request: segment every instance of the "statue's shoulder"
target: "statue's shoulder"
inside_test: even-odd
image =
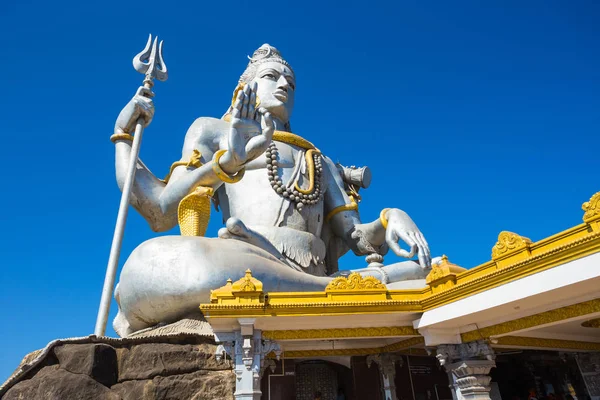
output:
[[[209,117],[200,117],[193,122],[186,133],[185,142],[186,146],[193,146],[202,145],[212,147],[219,144],[227,134],[229,131],[230,123],[221,119]]]

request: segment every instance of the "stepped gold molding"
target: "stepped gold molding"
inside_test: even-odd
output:
[[[420,334],[411,326],[399,326],[395,327],[380,327],[358,328],[321,329],[319,329],[262,331],[262,335],[264,339],[279,340],[319,339],[340,338],[371,337],[386,337],[409,336],[419,336]]]
[[[380,281],[374,277],[370,276],[366,277],[362,277],[359,273],[353,272],[347,277],[337,277],[330,282],[325,289],[325,292],[332,291],[349,291],[371,289],[381,289],[385,290],[386,286]]]
[[[568,306],[567,306],[506,322],[482,328],[460,334],[463,342],[468,342],[488,338],[535,327],[585,315],[600,312],[600,298],[588,301]]]
[[[492,344],[499,346],[513,346],[521,348],[542,348],[587,351],[600,351],[600,343],[555,339],[554,339],[514,336],[505,336],[497,339],[497,343]]]

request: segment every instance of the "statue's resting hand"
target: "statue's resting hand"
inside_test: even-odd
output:
[[[389,247],[396,255],[407,258],[411,258],[416,254],[418,254],[420,264],[422,268],[427,268],[431,267],[431,258],[429,246],[423,235],[410,217],[404,211],[397,209],[391,209],[387,211],[387,218],[386,241]],[[401,248],[398,242],[400,239],[410,246],[410,252]]]
[[[244,89],[239,91],[234,102],[231,118],[231,125],[228,137],[228,150],[223,156],[220,161],[221,166],[227,173],[236,173],[246,164],[260,156],[266,150],[272,139],[274,131],[274,125],[271,114],[264,108],[255,109],[256,99],[256,82],[251,86],[246,84]]]
[[[120,133],[124,132],[132,134],[134,133],[136,124],[139,118],[142,118],[144,127],[148,126],[151,122],[154,114],[154,105],[152,99],[154,97],[154,93],[149,89],[142,86],[137,91],[133,98],[129,102],[121,111],[117,119],[115,126],[115,133]]]

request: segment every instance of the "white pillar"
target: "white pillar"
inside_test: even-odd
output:
[[[262,395],[260,388],[260,381],[265,368],[267,364],[265,360],[266,355],[273,351],[276,355],[278,359],[282,351],[276,342],[269,340],[263,340],[262,335],[260,330],[254,329],[254,319],[239,319],[240,326],[240,330],[232,332],[221,332],[215,333],[215,337],[216,341],[221,343],[217,348],[217,358],[219,359],[225,351],[230,356],[234,364],[234,370],[236,377],[236,389],[234,394],[235,400],[260,400]]]

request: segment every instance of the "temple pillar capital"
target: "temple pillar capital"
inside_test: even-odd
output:
[[[490,345],[484,341],[456,344],[445,344],[438,346],[436,356],[440,363],[444,367],[451,377],[452,385],[456,395],[456,400],[490,400],[490,387],[491,377],[489,376],[490,370],[496,366],[494,352]]]
[[[262,331],[254,328],[254,321],[250,319],[245,319],[240,322],[240,328],[232,332],[221,332],[215,333],[215,339],[219,344],[216,351],[217,360],[221,360],[226,354],[230,356],[234,363],[234,370],[236,378],[236,389],[234,395],[235,400],[260,400],[262,395],[260,388],[260,382],[263,374],[267,367],[274,368],[275,363],[265,357],[273,351],[278,360],[281,353],[281,349],[278,343],[272,340],[262,339]]]

